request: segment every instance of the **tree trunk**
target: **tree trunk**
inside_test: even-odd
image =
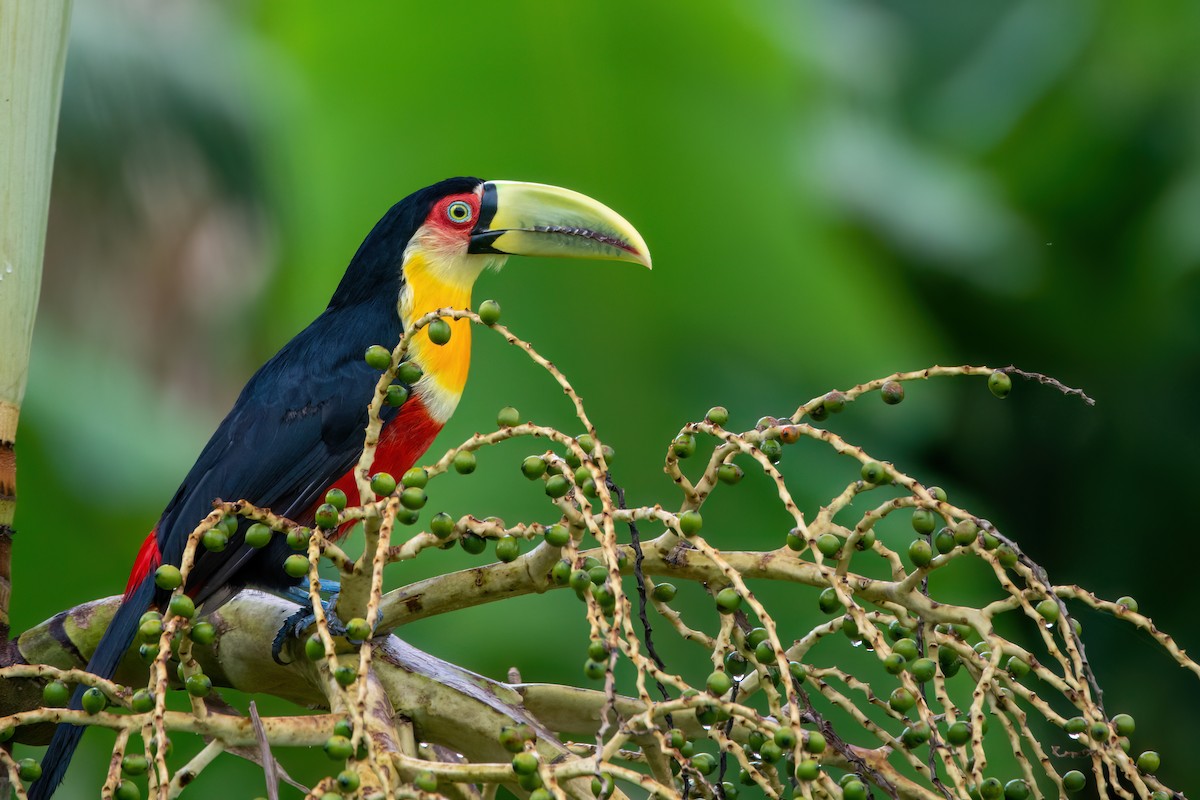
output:
[[[32,331],[40,287],[52,171],[71,6],[71,0],[0,0],[0,641],[8,640],[11,585],[11,550],[16,494],[16,467],[14,447],[19,412],[26,385]]]

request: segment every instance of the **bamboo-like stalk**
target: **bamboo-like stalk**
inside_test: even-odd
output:
[[[11,549],[16,496],[16,465],[14,447],[18,418],[26,384],[32,331],[40,288],[53,162],[72,0],[0,0],[0,641],[8,639],[11,586]]]

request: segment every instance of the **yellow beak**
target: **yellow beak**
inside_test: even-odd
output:
[[[631,224],[610,208],[587,196],[564,188],[541,184],[511,181],[489,181],[484,184],[478,224],[472,232],[469,252],[598,259],[628,261],[651,267],[650,254],[643,238]]]

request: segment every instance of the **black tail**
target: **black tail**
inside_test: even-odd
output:
[[[87,666],[89,672],[102,678],[111,678],[118,664],[133,642],[142,614],[148,609],[155,595],[156,588],[151,574],[121,604],[100,641]],[[30,788],[28,796],[31,800],[48,800],[59,786],[85,728],[64,723],[57,726],[51,742],[42,762],[42,775]],[[80,710],[84,686],[77,686],[68,707]]]

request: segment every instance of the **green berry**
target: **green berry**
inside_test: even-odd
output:
[[[262,523],[253,523],[247,530],[245,536],[245,541],[248,546],[255,548],[260,548],[265,546],[269,543],[272,536],[272,531],[268,526]]]
[[[423,489],[415,487],[404,488],[400,495],[400,503],[406,508],[413,510],[418,510],[422,508],[426,505],[428,497]]]
[[[1009,375],[1000,371],[994,371],[988,378],[988,387],[992,394],[998,398],[1002,399],[1008,396],[1012,388],[1012,381]]]
[[[831,391],[822,398],[822,406],[828,411],[832,413],[840,413],[846,407],[846,395],[839,391]]]
[[[195,604],[191,597],[183,594],[173,596],[170,600],[168,607],[172,615],[187,619],[191,619],[195,614]]]
[[[42,775],[42,769],[40,763],[32,758],[23,758],[17,764],[19,778],[23,781],[29,782],[37,780]]]
[[[129,776],[139,776],[145,774],[148,770],[149,764],[147,759],[144,755],[136,754],[129,754],[122,758],[121,768],[122,774]]]
[[[1050,598],[1046,598],[1038,603],[1036,607],[1037,613],[1048,623],[1054,624],[1059,619],[1060,609],[1056,601]]]
[[[423,369],[417,364],[409,359],[400,364],[397,371],[397,376],[402,382],[411,386],[419,381],[423,375]]]
[[[949,528],[942,528],[934,537],[933,541],[935,546],[939,553],[944,554],[948,553],[954,550],[957,545],[952,532]]]
[[[668,603],[676,597],[677,589],[674,584],[664,582],[656,584],[652,592],[652,596],[655,601],[664,603]]]
[[[793,749],[796,743],[796,736],[792,729],[787,727],[781,727],[776,729],[772,737],[775,744],[785,751],[789,751]]]
[[[703,519],[700,513],[694,510],[690,510],[682,513],[678,519],[678,525],[681,533],[686,536],[691,536],[697,534],[700,530],[703,524]]]
[[[350,686],[357,678],[357,670],[354,666],[343,664],[337,667],[333,673],[334,678],[337,683],[344,687]]]
[[[392,362],[390,351],[381,345],[372,345],[365,351],[364,358],[368,366],[373,369],[381,371],[390,367]]]
[[[560,559],[551,569],[551,577],[555,584],[560,586],[568,584],[571,572],[571,565],[566,559]]]
[[[730,463],[723,463],[717,467],[717,476],[718,480],[727,485],[735,485],[741,481],[744,476],[744,471],[738,465]]]
[[[846,782],[842,789],[842,800],[867,800],[868,794],[866,787],[860,780],[855,779]]]
[[[825,751],[827,744],[825,737],[819,731],[806,732],[804,743],[804,750],[813,754],[819,754]]]
[[[820,762],[810,759],[805,759],[797,764],[795,771],[795,776],[797,780],[804,782],[816,781],[820,774]]]
[[[309,566],[309,562],[306,556],[298,554],[294,554],[287,557],[284,562],[284,570],[287,575],[294,578],[301,578],[308,574]]]
[[[1089,735],[1093,740],[1100,741],[1106,740],[1110,734],[1110,729],[1106,723],[1097,721],[1091,724],[1088,731]]]
[[[603,679],[607,671],[607,662],[594,660],[589,658],[585,661],[584,668],[584,673],[587,678],[591,680],[598,680]]]
[[[1085,732],[1088,726],[1087,720],[1082,716],[1076,716],[1066,720],[1063,727],[1065,732],[1073,736],[1077,736]]]
[[[206,646],[211,644],[215,641],[216,635],[216,629],[210,622],[200,622],[192,625],[189,634],[190,639],[197,644]]]
[[[393,476],[385,472],[380,472],[370,477],[370,487],[373,493],[379,496],[387,496],[392,494],[395,490],[397,485]]]
[[[765,741],[761,747],[759,752],[763,761],[767,763],[774,763],[780,760],[783,756],[783,750],[775,741]]]
[[[108,699],[101,689],[94,687],[90,687],[84,691],[81,700],[82,707],[85,712],[89,714],[95,714],[104,710],[108,704]]]
[[[884,669],[890,674],[895,675],[904,671],[906,662],[903,656],[893,652],[885,657],[883,660]]]
[[[896,381],[887,381],[882,386],[880,390],[883,401],[889,405],[895,405],[899,403],[904,399],[905,393],[903,385]]]
[[[447,512],[438,512],[430,521],[430,532],[439,538],[444,539],[448,537],[453,533],[455,525],[454,519]]]
[[[561,523],[557,523],[547,528],[544,535],[546,543],[553,547],[563,547],[570,543],[571,539],[570,529]]]
[[[953,532],[953,536],[956,544],[966,546],[977,540],[979,530],[976,524],[973,520],[965,519],[958,522],[955,526]]]
[[[1004,796],[1006,800],[1027,800],[1030,794],[1030,789],[1028,784],[1022,779],[1012,779],[1004,785]]]
[[[909,558],[915,567],[920,568],[926,567],[931,563],[933,556],[932,548],[929,542],[923,539],[917,539],[912,542],[908,549]]]
[[[1062,775],[1062,781],[1063,787],[1067,792],[1076,793],[1082,790],[1086,785],[1086,777],[1080,770],[1070,770]]]
[[[1132,735],[1135,730],[1135,720],[1130,714],[1118,714],[1112,718],[1113,725],[1118,735],[1127,737]]]
[[[335,735],[327,739],[323,746],[324,751],[331,760],[340,761],[350,758],[354,753],[354,749],[350,739],[344,736]]]
[[[164,564],[157,568],[154,579],[156,586],[161,589],[171,591],[179,587],[182,583],[182,576],[178,568],[172,565]]]
[[[186,689],[189,694],[196,697],[205,697],[211,692],[212,686],[212,681],[208,676],[202,673],[198,673],[190,676],[186,679],[185,684]]]
[[[423,791],[432,793],[436,791],[438,784],[436,775],[430,771],[426,770],[417,774],[414,780],[415,785]],[[533,795],[531,793],[530,798],[532,799]]]
[[[479,306],[477,312],[482,323],[489,326],[495,325],[499,321],[501,314],[501,308],[499,303],[491,298],[482,302]]]
[[[1161,759],[1158,753],[1154,751],[1145,751],[1138,756],[1137,761],[1137,765],[1138,769],[1147,774],[1153,774],[1158,770],[1161,764]]]
[[[472,555],[479,555],[485,551],[487,543],[486,539],[472,532],[465,532],[460,536],[459,541],[461,546],[464,551]]]
[[[749,668],[749,663],[741,654],[736,651],[731,651],[726,654],[724,661],[725,671],[730,675],[739,677],[745,674]]]
[[[990,777],[983,780],[978,787],[979,796],[984,800],[997,800],[1003,795],[1003,786],[998,778]]]
[[[289,530],[286,535],[286,542],[291,549],[298,551],[302,551],[307,550],[312,534],[311,529],[304,527],[297,527]]]
[[[797,528],[792,528],[785,537],[785,542],[789,549],[798,552],[804,550],[807,545],[807,541],[804,537],[802,529]]]
[[[703,752],[697,754],[691,758],[690,764],[702,775],[708,775],[715,771],[717,767],[717,759],[710,753]]]
[[[409,395],[409,391],[407,387],[401,384],[392,384],[388,386],[384,400],[385,404],[392,407],[397,407],[403,405],[407,400]]]
[[[357,617],[349,620],[345,625],[347,638],[357,641],[363,641],[369,639],[373,632],[371,626],[364,618]]]
[[[305,642],[305,653],[307,658],[312,661],[318,661],[324,658],[326,654],[323,642],[318,634],[312,634]]]
[[[474,452],[466,450],[461,450],[455,454],[453,461],[453,468],[460,474],[465,475],[473,473],[477,467],[477,459]]]
[[[530,455],[522,461],[521,470],[525,477],[531,480],[538,479],[546,473],[548,464],[543,457]]]
[[[510,428],[519,425],[521,421],[521,417],[519,412],[515,407],[507,406],[500,409],[497,415],[497,426],[504,428]]]
[[[514,773],[518,775],[530,775],[537,772],[539,764],[537,753],[525,751],[514,755],[511,763]]]
[[[817,548],[822,555],[828,558],[836,557],[841,548],[841,539],[833,533],[824,533],[817,537],[816,544]]]
[[[318,527],[328,530],[335,529],[338,525],[339,513],[337,508],[333,505],[329,503],[325,503],[319,506],[315,514],[315,522]]]
[[[52,680],[43,687],[43,704],[48,707],[63,707],[67,705],[70,699],[71,692],[67,684],[60,680]]]
[[[729,413],[725,407],[721,406],[716,406],[709,409],[706,415],[706,420],[712,424],[720,426],[724,426],[728,423]]]
[[[927,658],[919,658],[911,663],[910,672],[914,680],[920,683],[924,683],[932,679],[936,675],[937,664],[933,659]]]
[[[694,454],[696,447],[695,437],[689,433],[681,433],[672,441],[672,450],[675,456],[679,458],[687,458]]]
[[[923,722],[917,722],[904,730],[901,737],[901,741],[906,747],[913,748],[925,744],[931,737],[932,733],[930,727]]]
[[[767,439],[762,441],[758,444],[758,448],[771,463],[777,463],[781,460],[783,453],[783,446],[777,439]]]
[[[727,587],[720,590],[716,596],[716,604],[719,612],[725,614],[731,614],[740,608],[742,599],[737,590],[731,587]]]
[[[756,627],[749,631],[745,637],[745,643],[748,648],[754,648],[769,639],[769,633],[764,627]]]
[[[135,691],[131,699],[131,710],[135,713],[140,714],[150,712],[155,706],[155,699],[153,694],[147,689],[140,689]]]
[[[908,661],[913,661],[918,657],[919,652],[916,640],[906,637],[896,641],[893,645],[892,651],[901,655]]]
[[[511,535],[504,535],[497,540],[495,548],[496,556],[499,561],[506,563],[510,563],[520,556],[521,551],[520,542],[517,538]]]
[[[1029,674],[1031,670],[1030,665],[1018,656],[1011,656],[1006,663],[1006,669],[1012,677],[1019,680]]]
[[[822,612],[828,614],[832,614],[840,612],[843,608],[835,590],[831,587],[828,587],[820,593],[818,600],[819,607]]]
[[[115,789],[113,796],[114,800],[141,800],[141,794],[140,789],[136,783],[126,780],[122,780]]]
[[[775,649],[769,641],[762,641],[754,649],[754,656],[757,661],[764,664],[773,663],[775,659]]]
[[[706,681],[706,688],[710,694],[719,697],[727,693],[732,687],[732,681],[728,675],[723,671],[717,671],[711,672]]]
[[[1118,606],[1122,606],[1129,611],[1136,613],[1139,610],[1139,606],[1137,602],[1133,597],[1127,596],[1123,596],[1116,601]]]
[[[971,728],[967,722],[961,721],[956,721],[947,728],[945,737],[947,742],[953,746],[962,746],[970,742]]]
[[[423,488],[427,485],[429,477],[428,471],[421,467],[414,467],[405,471],[401,478],[400,482],[403,487],[408,488],[412,487],[419,488]]]
[[[452,333],[451,326],[449,322],[439,317],[428,323],[427,328],[427,332],[429,340],[437,345],[444,345],[450,341]]]
[[[937,517],[936,513],[929,509],[925,508],[918,508],[913,511],[911,523],[913,528],[917,533],[924,535],[929,535],[935,530],[936,526]]]
[[[347,769],[340,772],[336,777],[335,781],[340,792],[345,793],[354,793],[360,787],[360,777],[358,773],[351,769]]]
[[[916,700],[912,692],[903,687],[899,687],[890,694],[888,702],[890,707],[900,713],[905,713],[910,710],[915,706]]]
[[[866,483],[874,485],[879,485],[887,482],[891,479],[887,468],[881,463],[875,461],[871,461],[863,464],[860,471],[861,478]]]
[[[214,552],[220,552],[224,550],[228,544],[229,538],[228,534],[221,528],[216,527],[204,532],[201,537],[201,542],[207,551]]]
[[[545,493],[550,497],[556,499],[561,498],[567,494],[570,489],[570,482],[566,477],[560,474],[550,475],[545,482]]]

